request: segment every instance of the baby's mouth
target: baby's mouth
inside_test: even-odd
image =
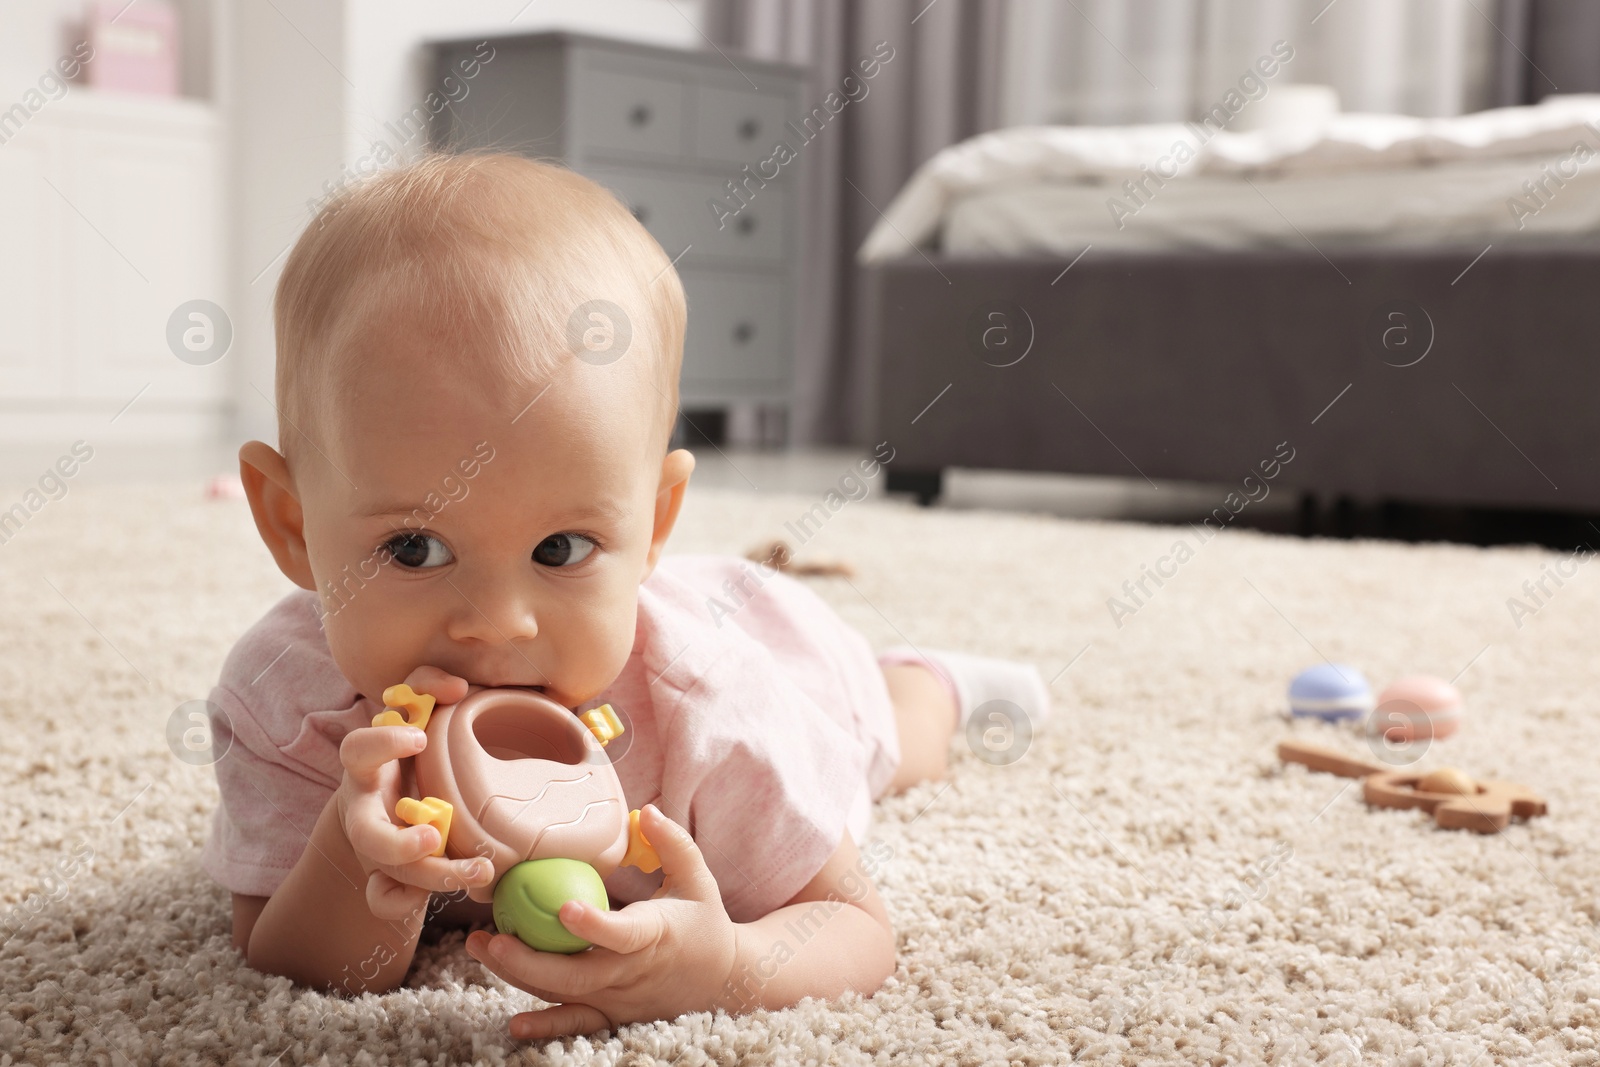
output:
[[[469,685],[474,689],[505,689],[536,693],[552,700],[560,701],[553,687],[547,682],[532,682],[525,679],[509,679],[504,676],[490,676],[469,677]]]

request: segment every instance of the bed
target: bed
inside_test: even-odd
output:
[[[1600,392],[1600,367],[1592,356],[1600,309],[1600,96],[1582,95],[1447,119],[1340,114],[1319,126],[1234,133],[1184,124],[1113,129],[1038,128],[998,131],[949,148],[920,168],[861,247],[867,286],[862,343],[875,368],[878,435],[897,448],[889,486],[933,498],[948,467],[994,468],[1240,485],[1287,447],[1271,486],[1311,497],[1577,512],[1600,511],[1600,421],[1591,410]]]

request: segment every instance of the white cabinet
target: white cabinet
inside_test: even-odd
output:
[[[0,379],[0,397],[19,399],[56,398],[65,390],[65,364],[62,359],[64,324],[60,296],[62,277],[62,203],[46,182],[48,175],[61,172],[57,136],[36,126],[24,129],[0,147],[0,261]]]
[[[195,101],[110,96],[75,87],[65,98],[47,103],[0,150],[0,382],[0,440],[50,436],[52,423],[79,437],[97,423],[104,427],[136,395],[139,403],[117,435],[139,436],[142,425],[168,439],[220,426],[229,402],[227,359],[201,367],[177,359],[167,344],[167,323],[176,307],[201,298],[226,306],[219,125],[212,107]]]

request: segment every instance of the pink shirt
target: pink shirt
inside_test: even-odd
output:
[[[858,845],[865,842],[873,801],[888,784],[900,759],[895,720],[885,683],[869,644],[805,585],[735,557],[665,556],[640,589],[635,644],[625,668],[604,694],[575,711],[610,702],[628,725],[628,733],[608,746],[630,809],[652,802],[691,832],[719,886],[732,920],[751,921],[785,904],[818,872],[849,830]],[[349,730],[369,724],[380,707],[357,693],[331,658],[313,592],[296,590],[273,607],[233,647],[210,697],[220,803],[201,858],[205,870],[226,889],[246,895],[270,896],[297,861],[325,804],[342,779],[338,745]],[[620,867],[605,882],[618,905],[648,898],[659,888],[663,876]]]

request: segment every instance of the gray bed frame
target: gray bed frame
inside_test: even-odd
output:
[[[1358,500],[1600,513],[1600,242],[1488,245],[1488,241],[1451,247],[1213,252],[1104,253],[1094,248],[1063,273],[1069,260],[924,258],[916,256],[867,268],[861,345],[875,367],[876,438],[895,446],[887,488],[936,497],[946,467],[994,468],[1240,485],[1288,444],[1294,458],[1276,470],[1275,489]]]

